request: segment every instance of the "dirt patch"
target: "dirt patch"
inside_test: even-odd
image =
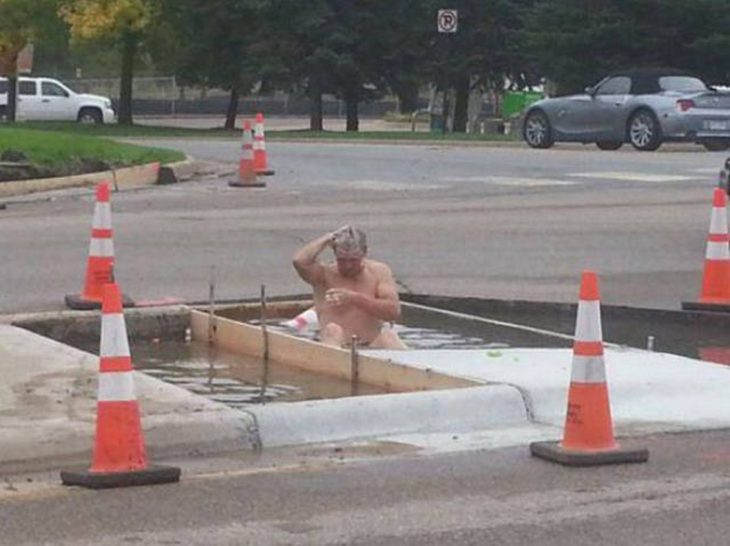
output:
[[[79,158],[63,164],[53,165],[40,165],[29,162],[24,153],[13,150],[4,150],[0,156],[0,183],[14,181],[68,176],[107,171],[112,169],[127,166],[110,163],[96,158]]]

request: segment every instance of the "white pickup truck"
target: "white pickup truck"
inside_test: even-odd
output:
[[[102,96],[76,93],[58,80],[42,77],[18,77],[16,120],[71,120],[83,123],[109,123],[114,121],[115,115],[110,98]],[[4,119],[6,112],[8,100],[8,83],[6,78],[0,78],[0,120]]]

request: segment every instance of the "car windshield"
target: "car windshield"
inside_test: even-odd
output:
[[[664,76],[659,78],[659,86],[664,91],[694,92],[699,91],[706,91],[707,87],[700,79],[688,76]]]

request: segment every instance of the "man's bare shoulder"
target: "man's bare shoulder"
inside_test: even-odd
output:
[[[380,278],[385,277],[389,277],[393,275],[390,268],[387,264],[373,260],[367,258],[366,262],[366,266],[376,275]]]

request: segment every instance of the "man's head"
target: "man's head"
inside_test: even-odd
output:
[[[349,226],[339,229],[334,235],[333,248],[337,263],[338,270],[341,275],[347,277],[353,277],[358,275],[362,269],[362,262],[367,253],[367,243],[365,234],[360,230]]]

